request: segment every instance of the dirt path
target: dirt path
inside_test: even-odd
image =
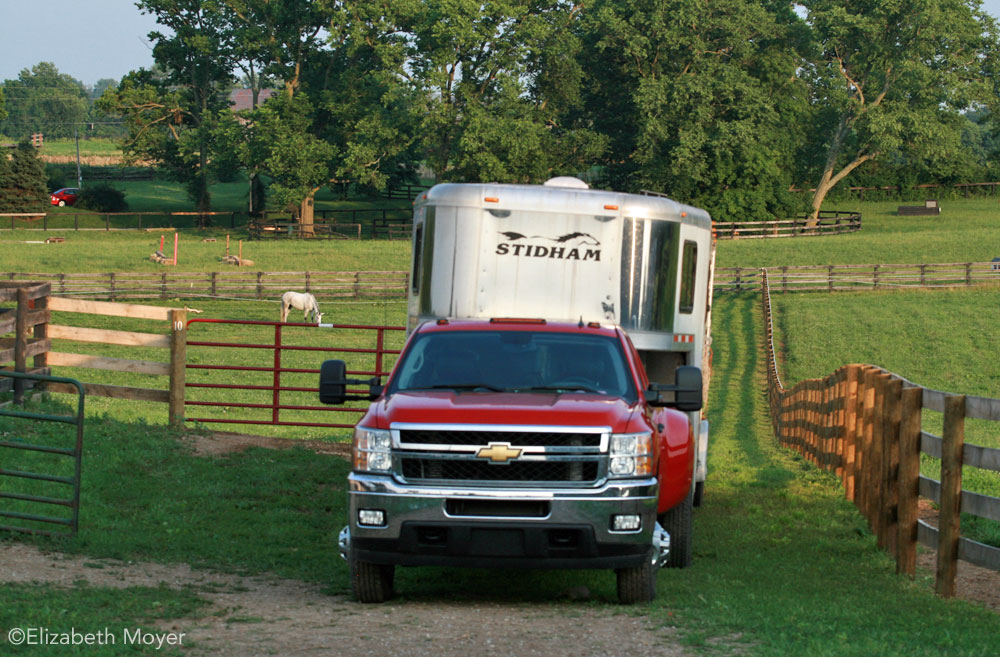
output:
[[[185,633],[183,643],[186,654],[243,657],[253,655],[305,656],[309,655],[467,657],[494,655],[542,656],[568,654],[583,657],[605,657],[610,654],[628,654],[632,657],[681,657],[685,654],[669,629],[655,628],[641,614],[594,608],[581,604],[432,603],[418,602],[360,605],[341,596],[324,595],[315,587],[298,581],[274,578],[232,576],[194,570],[185,565],[119,562],[43,552],[33,546],[4,542],[0,546],[1,580],[9,582],[40,582],[69,586],[83,579],[94,587],[169,586],[173,588],[191,586],[212,604],[199,617],[175,620],[161,630]]]

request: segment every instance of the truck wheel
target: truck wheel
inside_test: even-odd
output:
[[[692,563],[693,503],[694,491],[691,491],[682,503],[658,517],[659,523],[670,535],[670,552],[665,566],[671,568],[688,568]]]
[[[351,555],[349,563],[352,591],[358,601],[364,603],[381,603],[391,598],[393,593],[394,566],[375,564],[359,560]]]
[[[647,560],[643,565],[631,568],[616,569],[618,597],[621,604],[631,604],[649,602],[655,598],[656,588],[656,580],[658,568]]]

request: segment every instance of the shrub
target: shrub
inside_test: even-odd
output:
[[[125,192],[105,183],[97,183],[88,185],[81,189],[76,205],[80,208],[102,212],[119,212],[129,209],[125,196]]]

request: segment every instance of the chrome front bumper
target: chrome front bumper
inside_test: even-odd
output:
[[[655,478],[611,481],[598,488],[545,490],[509,488],[437,488],[402,485],[389,477],[353,474],[349,478],[349,503],[350,523],[339,535],[339,551],[345,559],[352,549],[365,561],[406,565],[443,565],[611,568],[635,566],[647,560],[662,566],[669,552],[670,536],[656,521],[658,483]],[[493,504],[520,503],[541,511],[531,515],[501,514],[475,515],[464,510],[488,508]],[[639,515],[642,524],[636,531],[613,531],[611,521],[615,514]],[[358,525],[360,509],[376,509],[385,512],[385,525],[378,527]],[[442,537],[439,544],[425,540],[429,536]]]

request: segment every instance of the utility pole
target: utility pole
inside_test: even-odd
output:
[[[78,188],[82,188],[82,178],[80,160],[79,130],[77,126],[75,129],[76,151],[76,162],[77,170]]]

